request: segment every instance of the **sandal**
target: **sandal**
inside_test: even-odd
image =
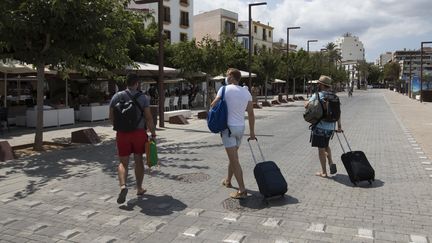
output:
[[[329,167],[330,167],[330,174],[332,174],[332,175],[337,173],[337,169],[336,164],[332,163]]]
[[[232,188],[233,187],[231,183],[227,182],[226,179],[223,179],[222,184],[224,186],[227,188]]]
[[[128,193],[128,189],[127,188],[123,188],[122,190],[121,188],[121,191],[118,196],[117,201],[118,204],[123,204],[125,202],[127,193]]]
[[[314,175],[319,176],[323,178],[327,178],[327,174],[326,173],[318,172]]]
[[[247,197],[247,191],[241,192],[238,191],[230,193],[230,197],[234,199],[243,199]]]
[[[136,192],[138,193],[135,195],[139,196],[143,196],[146,192],[146,189],[144,189],[140,192]]]

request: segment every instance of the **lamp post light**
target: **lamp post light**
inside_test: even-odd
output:
[[[308,40],[307,43],[307,51],[309,54],[309,43],[314,42],[318,42],[318,40]]]
[[[423,93],[422,95],[423,87],[423,45],[426,44],[432,44],[432,41],[424,41],[426,42],[421,42],[421,51],[420,56],[421,60],[420,65],[420,102],[424,101],[423,100]]]
[[[289,31],[292,29],[300,29],[300,27],[287,27],[287,72],[286,89],[286,97],[288,100],[288,91],[289,75],[289,62],[288,64],[289,56],[290,49],[289,38]]]
[[[158,39],[159,43],[158,52],[158,65],[159,63],[158,72],[158,89],[159,99],[158,103],[159,105],[158,109],[159,113],[159,127],[164,127],[164,103],[165,99],[164,84],[164,50],[163,29],[164,11],[163,4],[163,0],[134,0],[135,4],[139,4],[158,3]]]
[[[309,57],[309,43],[312,42],[318,42],[318,40],[307,40],[307,52]],[[309,93],[309,88],[307,92],[307,98]]]
[[[253,6],[266,5],[268,4],[265,2],[261,2],[259,3],[253,3],[249,4],[248,12],[249,16],[249,20],[248,25],[249,30],[248,34],[249,36],[249,48],[248,59],[249,77],[249,88],[253,87],[252,86],[251,68],[252,64],[252,49],[253,45],[252,43],[253,41],[251,29],[252,27],[252,20],[251,11]]]

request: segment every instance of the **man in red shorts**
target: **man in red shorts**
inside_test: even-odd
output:
[[[127,78],[127,89],[116,93],[112,98],[110,104],[110,120],[117,132],[116,139],[118,155],[120,162],[118,166],[118,176],[121,190],[118,196],[117,203],[121,204],[125,202],[128,190],[126,184],[129,159],[130,154],[134,154],[136,183],[137,191],[137,195],[140,196],[144,194],[146,190],[142,186],[144,174],[143,154],[145,151],[145,144],[148,140],[146,129],[146,126],[151,132],[151,139],[154,140],[156,136],[155,128],[149,106],[150,101],[148,97],[138,90],[140,78],[134,74],[130,74]],[[121,117],[115,109],[121,104],[126,102],[133,103],[135,107],[136,115],[136,121],[130,130],[120,129],[121,125],[129,122],[130,117]]]

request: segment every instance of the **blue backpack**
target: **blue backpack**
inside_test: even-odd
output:
[[[225,85],[222,89],[222,94],[221,98],[215,106],[211,108],[211,109],[208,114],[207,118],[207,122],[209,130],[214,133],[218,133],[228,128],[227,121],[228,114],[228,110],[225,99],[224,100],[225,90]]]

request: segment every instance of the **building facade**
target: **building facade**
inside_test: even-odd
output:
[[[197,40],[195,41],[200,41],[205,38],[208,37],[215,40],[220,41],[222,34],[231,35],[235,35],[237,32],[238,14],[224,9],[217,9],[214,10],[198,14],[193,17],[193,37]]]
[[[259,50],[273,50],[273,27],[268,24],[264,24],[259,21],[252,21],[252,31],[251,31],[253,42],[252,53],[257,54]],[[248,21],[239,21],[238,26],[238,34],[243,35],[248,35],[249,31]],[[239,42],[247,49],[249,49],[249,42],[248,37],[243,36],[239,38]]]
[[[407,81],[407,82],[414,76],[420,77],[421,59],[421,50],[401,50],[399,51],[395,51],[393,55],[392,61],[400,64],[401,69],[399,79]],[[432,48],[426,47],[423,51],[423,74],[432,74]]]
[[[361,85],[359,78],[359,74],[356,67],[358,63],[365,60],[365,50],[363,44],[356,35],[355,37],[350,33],[345,33],[343,36],[336,40],[335,44],[338,51],[341,57],[341,63],[345,69],[349,74],[349,86],[351,87],[355,86],[360,87]],[[366,85],[366,83],[363,84]]]
[[[384,65],[390,62],[391,60],[392,62],[393,57],[393,53],[391,52],[387,52],[382,54],[381,54],[377,60],[376,63],[376,65],[380,67],[381,71],[383,69]]]
[[[193,0],[163,0],[164,10],[163,9],[164,16],[164,33],[168,41],[172,43],[176,43],[182,41],[187,41],[192,39],[193,35]],[[132,1],[128,4],[128,9],[141,11],[146,12],[151,14],[155,17],[155,21],[158,22],[158,3],[138,4]]]

